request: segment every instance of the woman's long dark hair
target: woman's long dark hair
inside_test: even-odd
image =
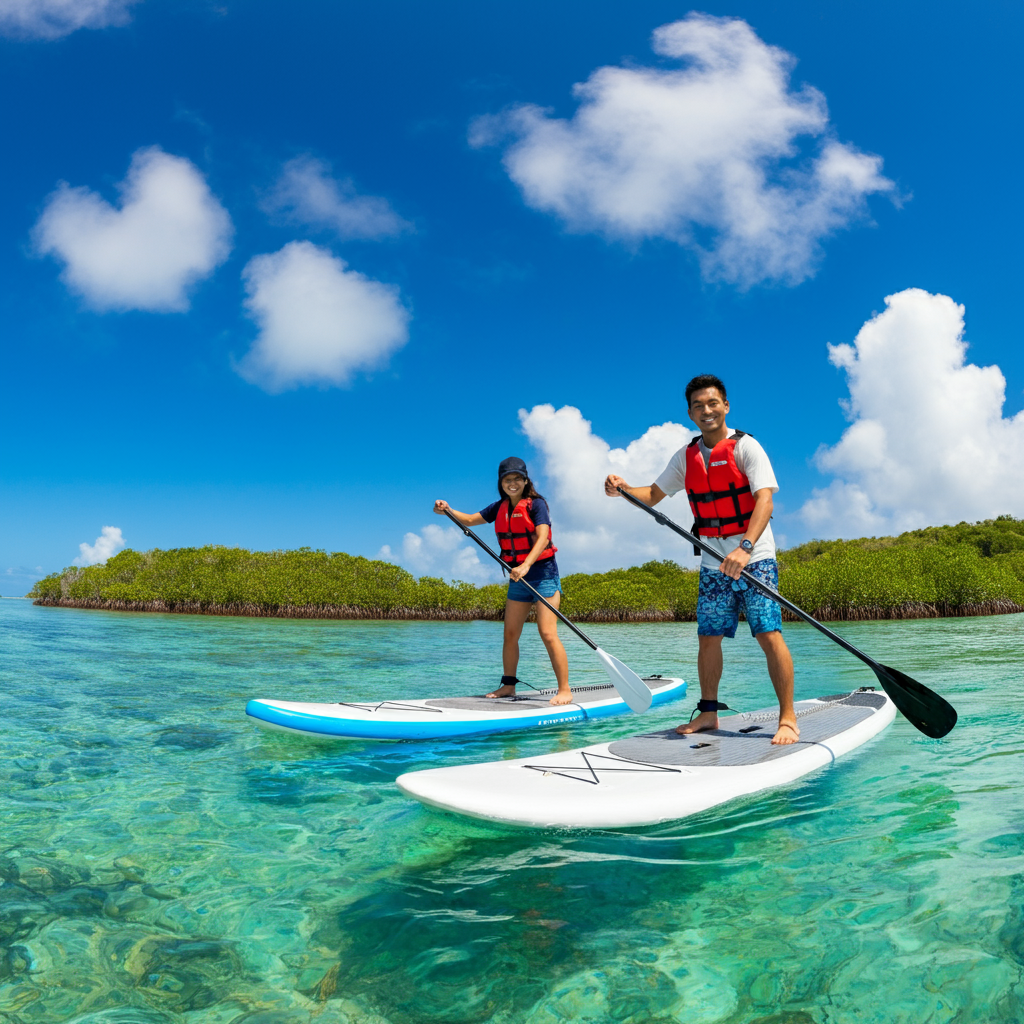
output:
[[[537,492],[530,477],[526,477],[522,495],[519,500],[527,498],[533,498],[547,501],[543,496]],[[500,499],[509,501],[511,509],[512,500],[504,491],[501,485],[501,481],[499,478],[497,486],[499,497]]]

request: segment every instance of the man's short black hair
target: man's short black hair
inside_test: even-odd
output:
[[[723,400],[727,400],[726,388],[724,383],[718,376],[711,374],[702,374],[696,376],[690,380],[685,389],[685,395],[688,407],[689,407],[691,396],[695,391],[713,387],[719,390]]]

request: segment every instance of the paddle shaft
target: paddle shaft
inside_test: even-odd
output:
[[[548,602],[529,582],[524,579],[517,581],[523,583],[536,597],[543,604],[592,649],[598,651],[598,646],[591,639],[562,613]],[[508,566],[500,556],[495,552],[470,528],[461,523],[455,515],[449,510],[445,509],[445,515],[455,523],[464,533],[468,537],[474,541],[496,561],[502,566],[503,571],[508,571]]]
[[[774,588],[758,579],[746,570],[741,570],[741,577],[750,584],[815,628],[874,669],[880,668],[879,663],[865,654],[853,645],[781,595]],[[662,525],[669,528],[720,562],[724,561],[724,557],[709,545],[627,491],[620,487],[616,488],[622,496],[635,505],[645,510]]]

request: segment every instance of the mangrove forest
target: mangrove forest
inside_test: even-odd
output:
[[[289,551],[258,552],[220,546],[143,551],[124,550],[101,565],[68,568],[41,579],[29,595],[40,605],[117,610],[300,618],[377,619],[501,619],[504,609],[505,585],[478,585],[426,576],[418,578],[389,562],[307,548]],[[992,614],[1024,611],[1024,520],[1003,516],[993,520],[921,529],[890,537],[811,542],[779,552],[781,594],[823,620],[889,619]],[[592,622],[687,621],[695,620],[698,573],[668,560],[600,573],[563,575],[563,611],[573,619]]]

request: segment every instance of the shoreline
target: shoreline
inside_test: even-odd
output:
[[[192,602],[138,601],[113,601],[94,598],[36,598],[32,603],[40,606],[126,612],[297,619],[409,621],[503,621],[503,609],[390,608],[337,605],[261,605],[252,603],[224,604]],[[912,602],[890,607],[868,606],[824,606],[808,613],[820,621],[889,621],[934,618],[991,616],[1024,612],[1024,606],[1005,599],[962,604]],[[679,614],[671,610],[602,609],[569,618],[576,622],[599,623],[693,622],[697,619],[694,613]],[[792,622],[800,621],[798,617],[783,609],[783,621]]]

